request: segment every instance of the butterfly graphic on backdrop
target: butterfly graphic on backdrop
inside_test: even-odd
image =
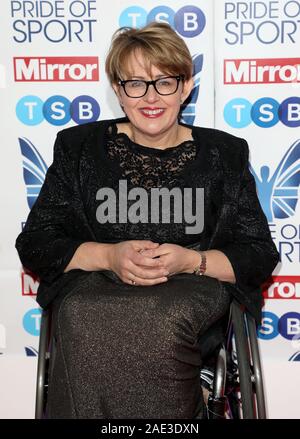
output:
[[[37,357],[38,355],[38,350],[35,348],[31,346],[25,346],[25,350],[26,356],[31,357]]]
[[[273,175],[270,177],[270,168],[267,166],[262,166],[260,170],[260,178],[256,173],[252,167],[250,167],[252,173],[255,178],[260,201],[265,214],[269,222],[273,221],[275,219],[283,219],[288,218],[294,215],[296,209],[299,196],[300,172],[300,140],[298,140],[292,144],[283,157]]]
[[[44,183],[45,177],[47,170],[47,166],[42,157],[32,143],[28,139],[24,138],[19,138],[19,142],[23,159],[23,176],[27,191],[27,200],[29,208],[31,209],[37,198],[39,194],[41,187]]]
[[[193,125],[195,119],[196,113],[196,103],[198,98],[200,85],[200,74],[202,70],[203,66],[203,53],[198,55],[193,55],[192,60],[193,58],[193,72],[194,86],[188,99],[187,100],[181,113],[181,121],[187,124]]]
[[[289,358],[288,362],[289,361],[300,361],[300,351],[299,351],[295,353]]]

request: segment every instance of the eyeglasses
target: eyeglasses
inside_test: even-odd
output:
[[[182,74],[177,76],[169,76],[150,81],[140,80],[119,80],[118,82],[120,86],[122,86],[127,96],[133,98],[139,98],[144,96],[147,92],[150,85],[152,85],[157,93],[164,96],[170,95],[174,94],[178,90],[179,82],[185,78]]]

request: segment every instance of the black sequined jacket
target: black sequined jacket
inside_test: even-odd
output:
[[[86,273],[80,270],[74,270],[64,273],[65,269],[79,245],[85,241],[108,242],[116,242],[127,239],[151,239],[158,242],[171,242],[198,249],[218,249],[228,257],[233,267],[236,278],[236,284],[225,283],[226,288],[259,320],[261,315],[262,300],[261,285],[272,272],[278,261],[278,253],[271,238],[266,218],[258,201],[254,179],[248,168],[248,147],[246,141],[219,130],[191,126],[193,137],[199,152],[198,159],[190,163],[182,181],[177,180],[176,184],[194,184],[204,186],[205,192],[205,228],[199,236],[190,236],[186,239],[180,240],[176,232],[164,233],[164,226],[153,228],[153,233],[148,233],[147,227],[137,229],[137,225],[118,229],[97,223],[95,216],[95,195],[100,186],[113,186],[119,177],[117,167],[111,167],[103,155],[104,147],[110,141],[107,137],[108,127],[126,119],[117,119],[91,123],[66,129],[58,133],[54,149],[54,160],[48,170],[44,184],[27,220],[25,227],[17,239],[16,246],[21,261],[25,267],[40,277],[37,300],[42,307],[46,307],[59,294],[70,287],[74,281]],[[176,148],[157,154],[177,154]],[[134,166],[134,159],[128,158],[128,165]]]

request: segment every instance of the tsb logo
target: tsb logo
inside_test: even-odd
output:
[[[296,312],[292,312],[286,313],[279,318],[276,314],[268,311],[263,312],[262,323],[258,330],[258,338],[266,340],[270,340],[276,337],[280,334],[284,339],[291,340],[298,339],[300,335],[300,314]]]
[[[119,23],[120,27],[133,27],[137,28],[145,26],[146,24],[154,21],[167,23],[171,26],[183,37],[191,38],[201,34],[205,27],[206,23],[206,19],[202,10],[195,6],[189,5],[181,8],[176,12],[171,8],[167,6],[158,6],[152,9],[149,13],[144,9],[138,6],[131,6],[123,11],[119,19]]]
[[[274,126],[280,121],[288,127],[300,127],[300,97],[294,96],[286,99],[281,103],[270,97],[264,97],[251,104],[251,102],[243,98],[236,98],[229,101],[224,108],[224,118],[227,124],[235,128],[243,128],[249,125],[253,121],[258,126],[262,128],[268,128]]]
[[[23,58],[19,57],[14,57],[14,76],[16,82],[36,82],[73,81],[77,82],[84,81],[99,81],[99,74],[98,57],[27,57]]]
[[[23,319],[23,326],[25,330],[25,331],[34,336],[38,336],[40,333],[41,318],[42,310],[38,308],[37,308],[29,310],[24,316]]]
[[[67,124],[72,118],[75,123],[80,124],[95,121],[97,120],[100,114],[100,108],[98,102],[93,98],[91,96],[83,95],[76,97],[72,102],[64,96],[58,95],[52,96],[44,102],[37,96],[29,95],[19,100],[16,107],[16,113],[18,118],[23,124],[32,126],[40,124],[44,119],[50,124],[59,126]]]

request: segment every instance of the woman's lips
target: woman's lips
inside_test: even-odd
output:
[[[164,113],[164,109],[160,108],[141,108],[140,111],[142,114],[144,116],[148,118],[156,118],[160,117]]]

